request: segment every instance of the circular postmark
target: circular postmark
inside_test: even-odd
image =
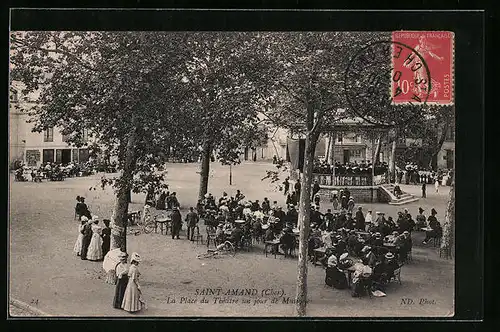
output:
[[[373,124],[384,126],[402,125],[410,121],[420,114],[425,107],[431,90],[431,78],[429,69],[423,57],[412,47],[396,41],[381,40],[373,42],[363,47],[354,54],[349,63],[345,72],[344,89],[349,106],[356,115]]]

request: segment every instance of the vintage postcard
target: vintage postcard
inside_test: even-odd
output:
[[[44,31],[14,30],[10,32],[9,177],[9,300],[11,317],[297,317],[452,317],[455,312],[455,32],[423,29],[415,31],[258,31]]]

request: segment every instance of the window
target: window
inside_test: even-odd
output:
[[[62,142],[67,142],[69,137],[69,135],[62,134]]]
[[[44,142],[53,142],[53,135],[54,131],[53,128],[46,128],[44,132]]]
[[[342,133],[338,133],[337,136],[337,140],[338,142],[342,142],[343,137],[342,139]]]
[[[352,150],[352,156],[356,158],[360,158],[362,154],[362,151],[358,149],[356,150]]]

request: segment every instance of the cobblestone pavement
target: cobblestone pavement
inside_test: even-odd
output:
[[[74,219],[75,196],[84,195],[93,212],[103,218],[111,217],[113,194],[112,189],[89,191],[89,187],[99,185],[99,176],[68,179],[62,182],[24,183],[10,181],[10,296],[27,303],[38,300],[38,308],[52,315],[77,316],[132,316],[127,313],[111,307],[115,287],[105,284],[101,263],[80,260],[72,251],[77,235],[77,223]],[[272,316],[285,317],[294,315],[294,306],[286,303],[274,304],[267,303],[235,304],[227,303],[209,304],[189,303],[198,290],[206,288],[239,289],[244,288],[281,290],[288,296],[294,298],[297,266],[296,259],[265,257],[259,245],[250,253],[238,253],[234,258],[205,260],[196,260],[196,255],[206,251],[206,246],[186,241],[183,231],[180,240],[173,240],[168,236],[153,233],[128,237],[128,252],[138,251],[144,259],[140,266],[143,292],[149,309],[137,314],[151,316]],[[362,317],[367,316],[453,316],[454,282],[454,263],[439,258],[436,247],[422,245],[423,234],[419,233],[414,238],[413,263],[402,268],[402,285],[392,284],[387,292],[387,297],[370,299],[366,298],[352,298],[348,291],[324,287],[325,272],[322,268],[309,266],[308,285],[308,314],[312,316]],[[273,165],[261,163],[233,166],[233,185],[229,186],[229,168],[213,163],[208,190],[218,197],[224,190],[233,195],[238,188],[250,199],[262,199],[267,196],[271,201],[276,200],[284,206],[284,197],[274,186],[260,180]],[[175,164],[168,167],[169,173],[167,178],[171,191],[176,191],[183,209],[196,204],[199,177],[197,164]],[[429,211],[434,206],[438,212],[438,218],[442,220],[448,196],[446,186],[437,194],[429,190],[428,198],[400,207],[383,204],[364,204],[365,209],[381,210],[394,217],[398,211],[407,207],[414,216],[419,206]],[[141,195],[133,195],[131,210],[138,209],[145,198]],[[402,305],[402,298],[413,298],[415,305]],[[418,187],[402,186],[405,191],[418,191]],[[420,304],[421,299],[429,300]]]

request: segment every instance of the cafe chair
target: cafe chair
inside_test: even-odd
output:
[[[197,244],[201,242],[202,245],[203,243],[203,235],[199,233],[199,227],[197,226],[195,227],[196,231],[196,232],[194,236],[194,240],[196,241],[196,245]]]
[[[207,248],[209,247],[211,242],[213,243],[216,248],[217,244],[217,241],[215,228],[211,226],[207,226],[206,231],[207,229]]]
[[[394,275],[390,278],[389,282],[392,281],[397,281],[401,286],[401,266],[395,270],[394,271]]]
[[[430,241],[434,247],[440,247],[441,243],[441,237],[434,237],[430,239]]]

